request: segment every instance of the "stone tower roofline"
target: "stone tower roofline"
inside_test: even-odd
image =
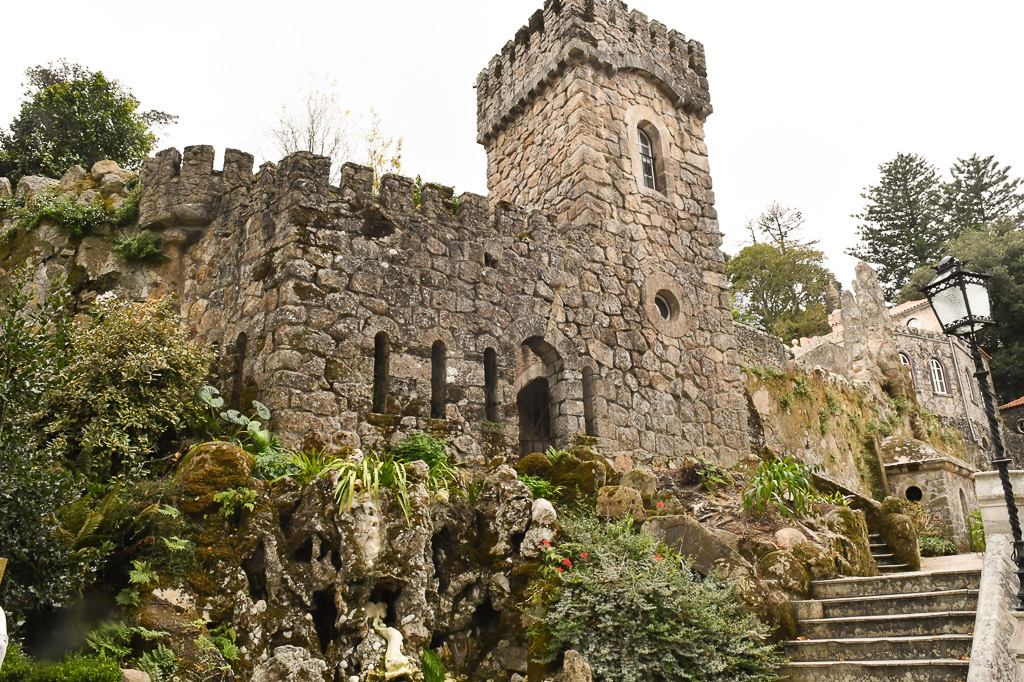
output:
[[[429,218],[452,229],[455,240],[468,240],[497,236],[520,238],[544,235],[553,223],[547,214],[501,202],[490,212],[486,197],[468,191],[458,195],[458,211],[454,211],[452,188],[435,183],[423,183],[419,206],[414,205],[414,179],[389,173],[382,177],[378,194],[373,192],[373,172],[371,168],[353,163],[343,164],[339,186],[329,184],[331,159],[308,152],[294,152],[277,163],[265,163],[253,174],[254,155],[232,149],[225,150],[223,170],[214,170],[214,148],[208,145],[187,146],[183,154],[175,148],[164,149],[146,160],[140,173],[143,190],[140,206],[139,228],[205,227],[217,217],[223,198],[237,190],[273,185],[277,201],[310,207],[340,201],[360,209],[369,220],[370,238],[385,237],[395,232],[399,223],[406,229],[422,226],[436,238],[436,231],[422,218]]]
[[[538,10],[479,75],[476,83],[478,102],[478,143],[485,144],[506,128],[571,66],[588,63],[612,76],[618,71],[643,72],[683,111],[704,119],[712,112],[703,45],[634,10],[630,12],[621,0],[546,0],[543,10]]]

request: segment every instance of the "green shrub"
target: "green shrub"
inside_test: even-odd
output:
[[[131,234],[115,237],[113,241],[112,250],[118,257],[127,262],[159,262],[165,258],[161,246],[161,239],[148,230],[142,230]]]
[[[768,644],[769,628],[741,608],[734,596],[734,586],[714,575],[705,579],[695,578],[688,563],[663,546],[648,532],[635,533],[629,523],[602,523],[590,518],[564,517],[565,542],[549,551],[544,572],[548,582],[530,600],[539,600],[539,623],[532,631],[534,656],[543,663],[552,660],[569,648],[579,650],[591,665],[596,682],[646,682],[686,680],[734,682],[779,680],[776,671],[783,661],[776,648]]]
[[[919,535],[917,538],[921,555],[925,557],[929,557],[948,556],[958,554],[959,550],[953,542],[943,537],[931,535]]]
[[[109,223],[112,218],[101,201],[88,204],[80,203],[74,194],[59,194],[53,189],[34,194],[23,207],[13,209],[13,215],[17,218],[18,226],[27,231],[35,230],[44,218],[54,221],[71,237],[77,238],[105,223]]]
[[[123,677],[120,667],[116,661],[100,656],[77,653],[70,654],[58,663],[35,661],[23,653],[19,644],[15,643],[10,646],[0,672],[0,682],[123,682]]]
[[[751,510],[763,515],[768,509],[773,509],[787,518],[811,513],[813,503],[818,499],[811,477],[815,467],[798,464],[789,455],[781,459],[761,462],[756,473],[742,492],[742,509]]]
[[[389,489],[395,494],[396,500],[409,522],[411,509],[405,463],[396,459],[392,453],[379,453],[368,449],[361,460],[349,458],[335,458],[329,465],[329,470],[340,472],[335,489],[335,497],[341,511],[349,512],[357,494],[368,494],[372,496],[379,508],[380,503],[379,494],[381,488]]]
[[[542,498],[550,500],[557,500],[563,491],[563,486],[555,485],[544,479],[526,474],[521,474],[517,477],[530,491],[534,498]]]
[[[429,466],[429,485],[432,490],[448,489],[461,486],[462,480],[461,474],[452,461],[445,441],[421,432],[413,431],[401,441],[392,448],[392,453],[397,461],[407,463],[415,461],[423,461]]]
[[[209,348],[190,341],[168,299],[138,302],[99,299],[89,323],[72,326],[70,336],[73,359],[67,369],[65,382],[45,395],[37,424],[52,449],[77,462],[78,469],[102,479],[119,475],[138,476],[161,451],[170,451],[198,408],[195,397],[213,359]]]
[[[244,487],[220,491],[214,495],[214,501],[220,503],[221,507],[220,513],[227,520],[232,520],[243,508],[252,512],[255,508],[257,497],[257,492],[251,488]]]
[[[151,682],[170,682],[176,679],[176,673],[179,668],[177,657],[172,650],[161,643],[152,651],[143,653],[135,661],[134,667],[150,675]]]
[[[319,450],[314,448],[307,452],[290,453],[286,458],[287,470],[282,476],[289,476],[301,485],[306,485],[330,470],[330,464],[338,456],[329,454],[326,450]]]
[[[443,662],[437,653],[431,649],[427,648],[423,650],[421,658],[422,670],[424,678],[424,682],[445,682],[446,678],[446,668]]]
[[[234,409],[222,410],[226,403],[216,387],[205,385],[195,395],[204,408],[192,426],[192,430],[210,440],[220,440],[232,442],[254,455],[258,474],[267,481],[293,472],[293,465],[284,452],[279,439],[263,426],[271,420],[271,412],[265,405],[256,400],[252,401],[253,414],[249,417]]]
[[[986,539],[983,522],[980,509],[968,514],[967,520],[969,536],[972,550],[976,552],[986,552]]]

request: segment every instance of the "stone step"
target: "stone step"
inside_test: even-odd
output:
[[[880,682],[896,681],[903,682],[961,682],[967,678],[969,661],[942,659],[933,660],[812,662],[794,662],[785,667],[783,673],[790,682],[859,682],[863,681]]]
[[[872,555],[876,562],[881,559],[894,559],[894,554],[890,552],[884,553],[873,553]]]
[[[976,611],[979,590],[969,589],[930,592],[899,594],[797,601],[793,602],[795,616],[798,621],[806,619],[865,616],[893,614],[907,614],[952,611]]]
[[[869,577],[854,577],[812,582],[812,594],[814,598],[820,599],[930,592],[960,589],[977,589],[980,582],[980,570],[973,571],[917,572],[895,575],[888,575]]]
[[[800,621],[798,629],[799,634],[810,639],[830,639],[899,636],[918,636],[938,634],[969,634],[973,632],[976,614],[972,611],[943,611],[937,612],[893,615],[895,614],[809,619]]]
[[[973,636],[964,634],[951,634],[947,635],[837,639],[795,640],[784,642],[785,653],[795,662],[862,661],[866,660],[885,661],[943,659],[957,659],[970,655]]]
[[[901,563],[887,564],[889,563],[876,563],[876,566],[881,574],[891,574],[912,572],[912,570],[907,564]]]

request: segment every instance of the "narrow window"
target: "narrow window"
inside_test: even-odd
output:
[[[386,332],[382,331],[377,333],[374,339],[374,367],[372,401],[372,413],[384,413],[386,410],[388,391],[389,357],[389,338]]]
[[[431,417],[437,419],[443,418],[445,413],[447,372],[446,367],[446,347],[443,341],[438,340],[432,345],[431,354]]]
[[[901,365],[905,366],[908,368],[915,390],[917,389],[916,382],[916,377],[910,360],[908,355],[900,351],[899,356]]]
[[[946,380],[945,379],[944,371],[940,362],[933,357],[930,361],[930,366],[933,389],[934,394],[947,394]]]
[[[638,135],[642,169],[643,185],[651,189],[658,190],[657,181],[654,148],[647,133],[638,128],[637,131]]]
[[[976,396],[974,383],[970,371],[966,369],[964,371],[964,378],[967,385],[969,386],[970,394],[972,401],[976,401]]]
[[[228,406],[232,409],[241,410],[242,395],[244,382],[244,366],[247,350],[247,336],[243,331],[237,337],[233,347],[230,351],[233,361],[231,391],[228,402]]]
[[[498,422],[497,375],[497,355],[494,349],[489,347],[485,349],[484,356],[484,376],[485,398],[485,420],[492,422]]]
[[[582,382],[585,428],[586,435],[592,437],[597,436],[596,419],[594,405],[595,381],[593,368],[588,367],[584,367],[582,374]]]

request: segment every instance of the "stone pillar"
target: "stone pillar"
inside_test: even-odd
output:
[[[1016,611],[1017,578],[1012,560],[1012,544],[1006,508],[998,471],[977,472],[973,477],[986,535],[986,550],[982,572],[970,667],[967,682],[979,682],[995,680],[1010,682],[1024,682],[1024,615]],[[1010,477],[1018,507],[1024,508],[1024,471],[1010,471]]]

